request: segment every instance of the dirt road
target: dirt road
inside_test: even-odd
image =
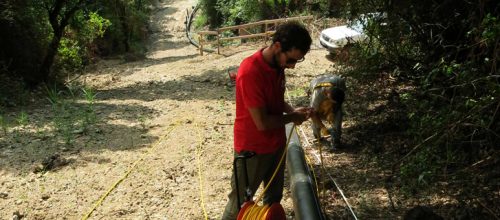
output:
[[[227,70],[236,67],[242,59],[264,45],[259,45],[224,48],[221,55],[213,54],[198,55],[196,48],[189,44],[184,35],[184,19],[187,9],[196,4],[194,0],[177,1],[166,0],[159,1],[151,20],[152,36],[146,60],[126,63],[120,60],[103,60],[79,79],[80,83],[95,89],[97,93],[94,105],[97,121],[87,134],[76,134],[71,145],[67,145],[53,135],[53,116],[50,105],[42,99],[27,111],[32,124],[0,139],[5,146],[0,148],[0,218],[26,217],[30,219],[78,219],[91,212],[90,219],[205,219],[205,213],[209,219],[219,219],[225,204],[231,172],[232,152],[232,125],[234,118],[234,88],[228,84]],[[289,95],[293,104],[307,105],[304,89],[313,77],[331,70],[334,66],[325,58],[326,50],[314,48],[295,69],[287,71]],[[33,172],[33,167],[52,155],[58,155],[65,160],[59,168],[45,172]],[[352,154],[336,154],[335,163],[326,164],[329,169],[339,166],[349,170],[352,162]],[[342,202],[337,198],[333,199],[334,190],[329,190],[327,202],[330,209],[344,210]],[[293,216],[290,195],[287,187],[283,204],[289,216]],[[346,127],[352,126],[354,122],[347,118]],[[331,212],[331,215],[344,216],[348,214]],[[304,127],[306,136],[310,134],[306,123]],[[333,160],[331,155],[325,157],[327,162]],[[363,199],[372,198],[367,193]],[[100,201],[108,193],[107,197]]]

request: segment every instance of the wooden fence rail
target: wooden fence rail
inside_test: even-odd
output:
[[[209,31],[199,31],[198,33],[199,47],[200,55],[203,55],[203,43],[207,42],[204,36],[216,35],[217,53],[220,54],[220,42],[225,41],[241,39],[258,38],[263,38],[267,40],[274,32],[274,30],[270,30],[270,28],[275,28],[278,24],[283,23],[287,21],[303,21],[309,24],[312,20],[314,16],[301,16],[297,17],[283,18],[280,19],[264,20],[245,24],[241,25],[231,26],[219,28],[215,30]],[[221,36],[224,31],[230,31],[232,30],[238,30],[239,36],[229,37],[223,37]],[[262,32],[257,33],[253,33],[247,29],[254,28],[255,27],[261,27]]]

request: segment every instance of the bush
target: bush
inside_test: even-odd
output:
[[[55,80],[53,72],[59,72],[63,70],[75,71],[99,55],[113,55],[123,53],[145,53],[144,43],[147,37],[147,25],[151,1],[137,0],[103,1],[63,1],[7,0],[0,3],[0,28],[5,31],[0,32],[0,62],[8,68],[8,73],[22,78],[32,86],[45,81]],[[51,26],[49,15],[56,20]],[[53,7],[55,3],[62,7]],[[52,68],[54,63],[56,68]]]
[[[58,49],[58,58],[59,58],[56,63],[56,65],[57,63],[59,68],[54,68],[61,70],[61,69],[70,70],[80,69],[82,66],[83,61],[82,60],[81,52],[81,48],[76,40],[69,39],[67,38],[63,38],[60,43],[60,45]]]
[[[388,18],[382,22],[370,22],[366,28],[369,40],[354,46],[352,52],[351,69],[360,76],[371,75],[374,79],[384,74],[390,74],[399,81],[414,84],[416,88],[406,96],[405,109],[409,109],[408,116],[412,119],[407,134],[415,138],[411,141],[416,144],[423,144],[402,165],[401,173],[408,177],[415,176],[422,180],[430,180],[439,172],[455,172],[457,167],[463,167],[485,158],[493,151],[499,150],[500,134],[499,110],[500,102],[500,82],[497,69],[500,32],[498,17],[493,16],[499,9],[499,5],[494,3],[466,2],[407,1],[387,4],[383,1],[358,0],[350,3],[348,10],[353,17],[359,14],[376,11],[386,13]]]

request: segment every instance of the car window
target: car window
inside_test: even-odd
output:
[[[348,26],[351,28],[360,33],[362,33],[364,30],[364,26],[367,24],[363,24],[365,23],[357,20],[353,22]]]
[[[358,18],[348,22],[349,25],[347,26],[361,33],[365,30],[364,29],[368,24],[369,20],[376,19],[384,18],[385,16],[385,14],[377,13],[369,13],[365,14],[361,14]]]

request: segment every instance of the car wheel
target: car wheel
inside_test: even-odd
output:
[[[325,54],[326,59],[332,62],[334,62],[337,55],[335,54],[337,53],[329,52],[326,56]]]

